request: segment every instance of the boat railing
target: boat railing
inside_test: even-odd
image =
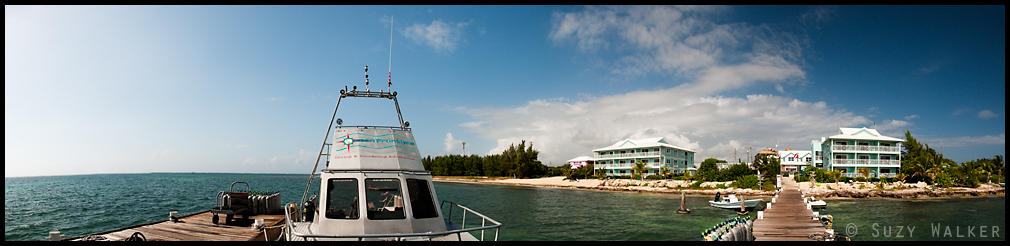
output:
[[[344,128],[350,128],[369,129],[382,129],[403,130],[409,130],[411,129],[407,127],[391,126],[372,126],[361,125],[357,126],[340,126],[336,127],[337,129]]]
[[[449,205],[447,220],[452,217],[453,212],[458,209],[462,211],[462,221],[460,224],[461,228],[439,232],[407,233],[358,234],[354,235],[332,235],[304,234],[296,231],[290,217],[291,212],[289,211],[290,207],[285,206],[286,229],[290,234],[304,239],[313,238],[332,238],[336,239],[343,238],[356,239],[361,242],[366,238],[391,238],[400,241],[406,238],[426,238],[430,241],[432,238],[456,234],[457,240],[462,241],[462,233],[468,233],[476,231],[481,231],[479,240],[484,241],[485,231],[495,229],[493,240],[497,241],[499,232],[502,224],[493,219],[471,209],[451,201],[442,201],[443,214],[445,210],[445,205]],[[481,227],[466,228],[466,217],[467,213],[477,216],[481,219]]]

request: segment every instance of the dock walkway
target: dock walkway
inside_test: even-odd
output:
[[[141,232],[148,241],[266,241],[264,230],[253,229],[251,223],[235,225],[216,225],[212,223],[212,215],[210,210],[181,217],[178,223],[167,220],[122,228],[94,234],[103,237],[107,240],[116,241],[128,238],[136,232]],[[279,235],[282,229],[279,225],[283,225],[285,221],[284,214],[278,215],[258,215],[250,216],[248,220],[263,219],[267,235],[270,240],[275,240]],[[87,236],[81,236],[65,239],[72,241],[80,241],[85,240]],[[222,214],[220,218],[222,224],[226,216]]]
[[[790,179],[784,178],[782,181],[782,189],[775,201],[770,208],[763,211],[763,218],[755,221],[753,228],[753,234],[757,241],[813,241],[809,237],[810,234],[817,233],[824,233],[826,230],[822,224],[817,220],[813,220],[813,211],[807,208],[805,203],[803,202],[801,193],[798,189],[798,185]]]

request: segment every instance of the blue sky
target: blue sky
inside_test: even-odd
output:
[[[394,15],[392,75],[406,121],[410,121],[422,154],[460,153],[459,141],[467,141],[467,153],[491,154],[520,139],[532,139],[543,161],[554,165],[625,138],[662,136],[675,144],[697,150],[699,157],[731,158],[734,150],[775,146],[808,149],[810,140],[836,134],[838,127],[876,126],[882,133],[900,138],[905,129],[959,162],[1005,153],[1005,8],[1001,6],[932,7],[928,6],[707,6],[703,7],[470,6],[5,6],[5,176],[154,172],[220,172],[309,173],[339,87],[363,84],[362,66],[369,64],[373,85],[384,88],[389,52],[389,18]],[[395,123],[392,105],[381,100],[343,104],[340,116],[348,124]]]

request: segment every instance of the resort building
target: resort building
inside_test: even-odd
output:
[[[821,143],[823,143],[826,139],[822,137],[820,141],[816,140],[811,140],[811,152],[813,156],[812,165],[818,168],[825,169],[823,162],[823,155]]]
[[[664,166],[671,172],[677,174],[690,173],[694,166],[694,157],[695,151],[685,148],[672,145],[666,142],[664,138],[634,139],[626,139],[606,147],[594,149],[595,167],[609,176],[632,176],[632,168],[638,160],[644,162],[646,167],[645,176],[660,174]]]
[[[812,156],[811,151],[805,150],[794,150],[790,148],[785,149],[787,150],[779,151],[779,157],[781,168],[781,173],[795,173],[799,170],[802,170],[806,166],[810,165],[813,160]]]
[[[569,160],[565,162],[570,165],[570,168],[574,169],[596,163],[594,158],[587,156],[580,156]]]
[[[863,168],[868,168],[871,177],[894,177],[900,167],[902,139],[881,135],[876,129],[862,128],[839,128],[839,134],[825,138],[820,144],[823,155],[823,163],[826,170],[840,170],[848,177],[859,177],[857,170]]]

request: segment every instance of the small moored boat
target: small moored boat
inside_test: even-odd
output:
[[[809,197],[804,199],[808,200],[807,201],[807,205],[808,203],[811,207],[812,208],[817,209],[821,209],[825,208],[827,204],[826,202],[822,200],[818,200],[813,197]]]
[[[763,201],[762,199],[752,199],[743,201],[739,200],[735,194],[728,194],[724,196],[717,192],[715,199],[709,202],[710,206],[719,208],[730,209],[741,209],[741,202],[743,207],[750,208],[755,207]]]

